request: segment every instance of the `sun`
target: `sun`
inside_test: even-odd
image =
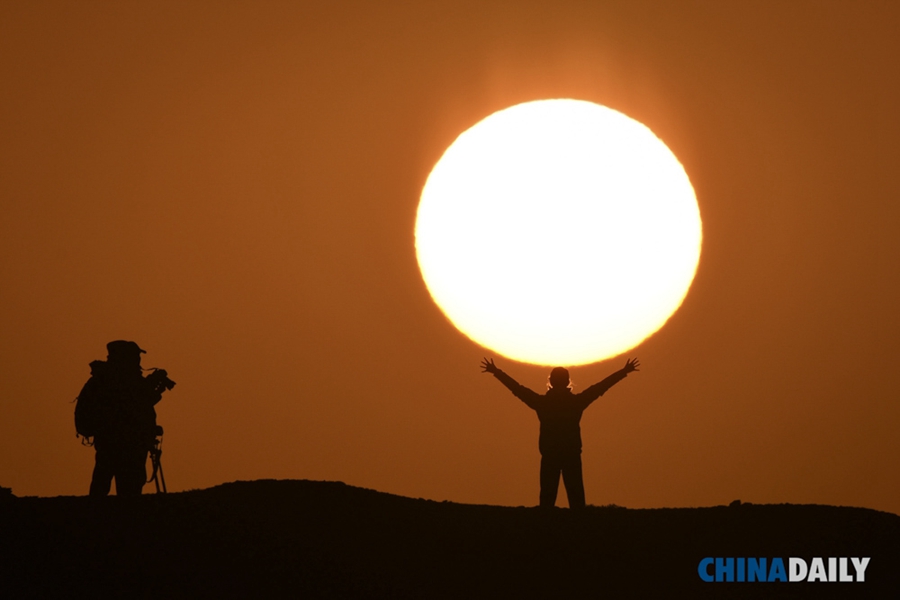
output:
[[[514,360],[543,365],[580,365],[599,361],[629,351],[662,327],[683,301],[695,275],[701,251],[702,227],[694,190],[678,158],[646,126],[610,108],[582,100],[556,99],[522,103],[492,114],[461,134],[444,153],[426,180],[418,208],[415,235],[417,257],[424,281],[435,303],[462,333],[486,348]]]

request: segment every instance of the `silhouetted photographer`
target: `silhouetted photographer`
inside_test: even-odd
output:
[[[637,359],[627,360],[624,368],[577,394],[572,392],[568,370],[562,367],[553,368],[549,377],[550,387],[544,396],[520,384],[496,366],[492,359],[484,358],[482,364],[483,372],[491,373],[517,397],[536,412],[540,421],[539,448],[542,456],[540,472],[540,507],[555,507],[561,473],[564,481],[570,508],[584,508],[585,502],[581,457],[582,447],[580,423],[583,412],[588,406],[631,372],[638,370],[639,364]]]
[[[116,340],[107,344],[108,357],[106,361],[97,360],[91,363],[91,376],[78,395],[75,413],[76,432],[87,444],[95,447],[95,464],[90,489],[90,496],[106,496],[110,492],[112,480],[116,480],[116,494],[122,496],[140,495],[147,480],[146,463],[149,454],[153,459],[153,476],[159,492],[159,465],[161,427],[157,426],[155,406],[161,399],[163,391],[172,389],[175,385],[163,369],[150,369],[151,373],[145,377],[141,365],[141,354],[146,353],[133,341]]]

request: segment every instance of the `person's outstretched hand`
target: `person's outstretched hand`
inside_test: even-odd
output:
[[[481,365],[484,372],[488,373],[495,374],[499,371],[498,367],[494,364],[493,359],[484,358]]]
[[[632,359],[628,359],[625,366],[623,370],[626,374],[634,371],[638,371],[640,364],[637,358]]]

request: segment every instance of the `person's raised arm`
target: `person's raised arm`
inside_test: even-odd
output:
[[[615,372],[601,381],[589,387],[578,395],[585,400],[585,408],[589,405],[630,373],[639,370],[640,362],[636,358],[627,360],[625,366],[620,370]]]
[[[541,396],[525,386],[520,384],[494,364],[493,359],[484,358],[481,365],[484,372],[492,374],[502,383],[518,398],[531,408],[535,410]]]

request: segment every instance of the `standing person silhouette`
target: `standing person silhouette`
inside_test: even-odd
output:
[[[155,406],[161,399],[164,391],[172,388],[176,384],[168,379],[166,371],[158,369],[145,378],[142,373],[141,354],[146,353],[134,341],[117,340],[107,344],[108,357],[106,361],[97,360],[91,363],[91,376],[80,392],[75,414],[76,431],[87,440],[91,438],[95,451],[95,462],[89,494],[93,496],[106,496],[110,492],[112,480],[116,480],[116,493],[120,496],[139,496],[147,479],[146,461],[156,436],[162,430],[157,427]]]
[[[624,367],[601,381],[576,394],[572,392],[568,369],[561,367],[552,368],[549,378],[550,387],[545,395],[539,394],[517,382],[494,364],[493,359],[484,358],[482,364],[483,372],[491,373],[517,397],[536,412],[540,421],[539,448],[542,456],[540,471],[540,508],[555,507],[561,473],[564,482],[570,508],[579,509],[585,507],[585,496],[581,461],[582,443],[580,429],[580,422],[583,412],[591,403],[640,366],[637,359],[627,360]]]

